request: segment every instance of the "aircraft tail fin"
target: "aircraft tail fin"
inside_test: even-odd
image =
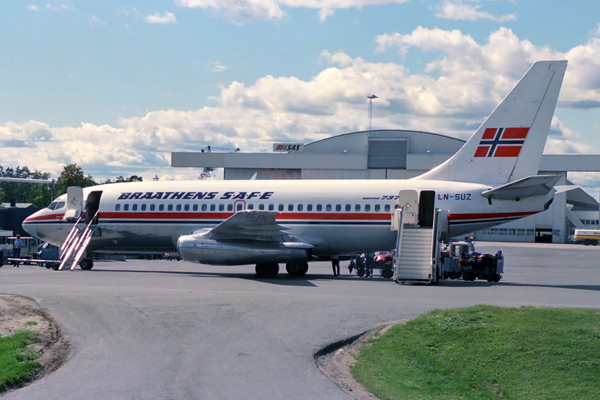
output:
[[[453,181],[494,184],[502,184],[530,176],[537,175],[543,151],[568,61],[541,61],[534,64],[513,89],[458,152],[444,163],[428,172],[412,179]]]

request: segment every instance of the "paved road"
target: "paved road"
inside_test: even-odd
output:
[[[360,333],[388,321],[412,317],[432,309],[483,304],[514,306],[527,305],[558,307],[600,307],[600,247],[495,243],[479,244],[478,251],[493,252],[502,248],[506,258],[505,277],[500,283],[449,281],[439,286],[398,285],[382,278],[364,279],[349,275],[333,278],[329,263],[312,263],[308,275],[301,279],[288,277],[285,273],[274,279],[256,279],[252,267],[215,267],[172,261],[134,261],[97,263],[92,271],[57,272],[33,266],[24,266],[18,269],[7,266],[0,269],[0,293],[29,296],[48,308],[67,334],[71,336],[75,346],[73,358],[57,372],[27,387],[6,395],[6,399],[255,399],[349,399],[347,395],[317,369],[313,355],[326,345]]]

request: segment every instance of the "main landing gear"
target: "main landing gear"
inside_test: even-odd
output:
[[[260,263],[256,265],[256,276],[263,278],[269,278],[277,276],[279,271],[279,267],[278,263]],[[296,276],[301,276],[305,275],[308,270],[308,262],[304,261],[294,261],[286,264],[286,270],[289,275]]]
[[[278,274],[279,270],[279,266],[278,263],[258,263],[260,264],[256,264],[256,269],[255,267],[256,275],[259,277],[263,278],[274,277]]]

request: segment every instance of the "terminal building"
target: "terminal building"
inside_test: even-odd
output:
[[[425,173],[448,159],[464,145],[463,140],[432,133],[407,130],[373,130],[344,134],[307,144],[283,143],[273,144],[274,153],[256,153],[178,152],[172,153],[171,165],[175,167],[202,168],[222,168],[226,180],[258,179],[408,179]],[[493,241],[569,243],[575,228],[600,229],[599,203],[582,189],[578,188],[567,192],[556,194],[554,202],[547,211],[525,218],[485,230],[473,232],[475,239]],[[600,172],[600,155],[543,155],[539,170],[540,175],[549,174],[562,176],[558,185],[572,185],[567,178],[567,172]]]

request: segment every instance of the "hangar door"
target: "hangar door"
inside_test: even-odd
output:
[[[406,169],[406,164],[408,148],[408,139],[369,138],[368,145],[368,169]]]

